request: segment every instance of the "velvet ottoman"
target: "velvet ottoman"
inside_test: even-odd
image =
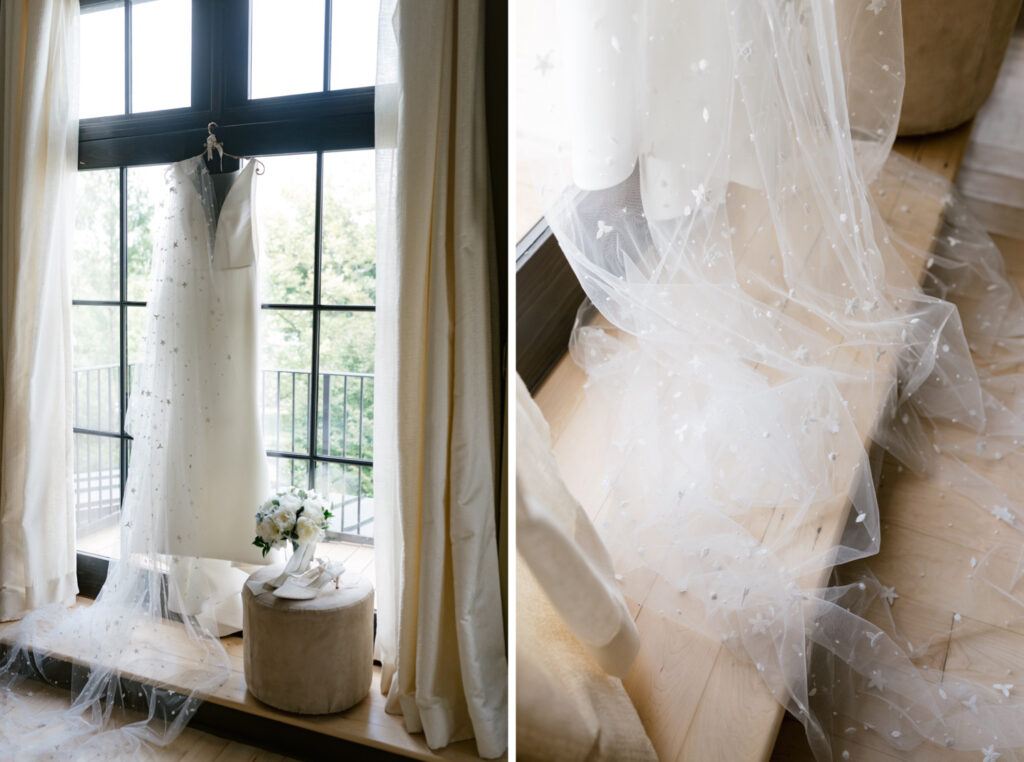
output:
[[[278,709],[303,714],[324,714],[342,711],[356,704],[368,694],[372,675],[373,625],[373,591],[369,581],[354,572],[344,572],[337,590],[329,583],[316,598],[309,600],[289,600],[275,597],[271,591],[263,591],[262,584],[280,574],[282,566],[262,568],[251,576],[243,589],[243,643],[245,676],[249,691],[259,700]],[[253,587],[262,590],[254,595]]]

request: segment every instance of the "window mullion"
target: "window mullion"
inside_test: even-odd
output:
[[[323,90],[326,92],[331,90],[330,80],[331,74],[332,17],[333,11],[332,0],[325,0],[325,20],[324,45]]]
[[[191,60],[192,74],[190,108],[196,111],[211,111],[213,106],[213,98],[212,87],[213,79],[214,35],[210,32],[214,27],[212,0],[192,0]]]
[[[215,90],[217,94],[213,106],[215,112],[225,120],[224,110],[242,106],[249,98],[250,41],[251,21],[249,0],[224,0],[216,4],[221,13],[218,21],[219,37],[214,55],[219,62],[215,76]]]
[[[317,425],[319,394],[319,356],[321,317],[320,309],[321,297],[322,227],[323,173],[323,153],[318,151],[316,159],[316,178],[314,224],[314,272],[313,295],[313,324],[309,416],[309,427],[308,444],[310,456],[308,472],[309,488],[315,488],[315,476],[317,449]]]
[[[119,385],[121,450],[120,465],[121,495],[122,502],[127,476],[128,442],[125,424],[128,400],[127,319],[127,283],[128,201],[128,172],[126,167],[120,167],[119,172],[119,320],[120,324],[119,335]]]
[[[125,42],[124,67],[125,67],[124,79],[125,87],[125,114],[132,114],[132,100],[131,96],[132,84],[132,25],[131,21],[132,11],[132,0],[124,0]]]

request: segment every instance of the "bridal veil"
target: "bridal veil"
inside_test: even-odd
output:
[[[867,574],[849,580],[833,567],[874,555],[884,540],[866,441],[872,439],[909,469],[942,474],[947,484],[1004,523],[967,583],[992,591],[1008,621],[1021,622],[1021,489],[1003,491],[984,475],[991,463],[1024,455],[1024,398],[1017,366],[1023,358],[1024,307],[993,245],[943,180],[892,154],[904,83],[901,19],[899,0],[644,0],[561,0],[555,28],[526,57],[520,120],[535,130],[529,145],[547,219],[587,295],[570,346],[588,376],[588,393],[606,418],[610,497],[598,521],[628,597],[722,641],[753,664],[777,700],[802,721],[817,759],[840,755],[832,739],[868,734],[923,760],[940,748],[975,749],[1024,747],[1024,702],[1010,692],[921,668],[891,616],[883,627],[865,616],[867,608],[897,596]],[[896,193],[911,193],[945,213],[945,226],[924,245],[910,206],[889,209]]]

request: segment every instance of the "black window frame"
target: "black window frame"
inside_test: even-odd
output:
[[[310,369],[307,452],[267,451],[269,456],[306,461],[309,487],[315,483],[317,463],[335,463],[372,468],[373,460],[318,453],[319,364],[321,315],[326,312],[374,312],[375,304],[341,305],[321,303],[321,288],[324,152],[374,148],[374,86],[330,91],[332,0],[325,0],[324,28],[309,31],[324,38],[323,91],[258,99],[249,99],[251,60],[251,0],[192,0],[191,106],[152,112],[131,113],[132,0],[79,0],[82,12],[123,6],[125,10],[125,114],[81,119],[79,127],[78,170],[118,169],[120,195],[119,292],[117,300],[73,300],[72,304],[117,307],[119,311],[119,431],[115,433],[75,427],[74,432],[120,439],[121,501],[124,493],[130,440],[124,428],[128,397],[127,309],[146,305],[127,298],[128,229],[127,210],[127,173],[129,167],[174,163],[199,154],[210,122],[217,123],[216,135],[231,153],[246,156],[316,153],[313,302],[309,304],[262,304],[263,308],[307,311],[312,313],[312,360]],[[79,552],[79,567],[88,579],[96,578],[104,558]],[[236,171],[240,162],[225,156],[207,164],[211,173]],[[329,538],[371,544],[374,538],[360,535],[331,533]]]

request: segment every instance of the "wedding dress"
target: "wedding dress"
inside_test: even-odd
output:
[[[232,562],[258,564],[266,562],[251,540],[253,515],[270,490],[259,413],[259,288],[257,270],[258,239],[254,212],[256,162],[246,164],[218,204],[213,181],[200,156],[176,164],[169,168],[165,242],[155,253],[145,356],[135,373],[140,393],[131,395],[125,429],[134,437],[124,511],[137,517],[129,548],[147,550],[151,548],[172,558],[171,579],[179,588],[186,614],[199,614],[214,592],[217,601],[215,625],[219,635],[241,630],[241,587],[248,574],[232,566]],[[165,511],[134,510],[136,495],[157,496]]]
[[[240,590],[246,576],[234,563],[265,563],[251,542],[254,511],[269,491],[259,413],[257,236],[254,215],[256,161],[243,167],[224,199],[217,199],[214,182],[200,156],[172,165],[165,174],[167,192],[159,214],[164,227],[154,251],[143,358],[135,370],[125,429],[134,437],[121,515],[121,557],[111,560],[107,579],[95,603],[68,611],[55,606],[30,613],[6,637],[15,641],[0,670],[0,759],[74,759],[145,758],[146,744],[168,744],[188,722],[201,700],[229,677],[232,668],[217,635],[240,629]],[[74,664],[70,680],[73,699],[70,708],[41,713],[21,697],[32,685],[17,685],[26,675],[64,686],[60,664],[46,659],[49,654]],[[108,723],[115,705],[122,702],[142,715],[117,728]]]
[[[532,131],[527,144],[547,219],[587,296],[571,340],[572,357],[587,371],[588,400],[605,425],[608,496],[596,519],[627,597],[644,603],[645,611],[705,632],[754,664],[772,694],[804,724],[817,759],[839,758],[845,749],[835,738],[856,740],[910,757],[933,760],[939,748],[982,751],[988,760],[1024,744],[1024,703],[1004,681],[995,687],[922,667],[892,616],[867,618],[868,608],[896,598],[870,575],[845,580],[832,567],[876,554],[883,537],[866,440],[869,435],[907,468],[940,474],[948,489],[968,497],[998,525],[964,583],[1009,627],[1019,627],[1023,604],[1020,464],[1024,455],[1024,305],[992,243],[945,182],[906,160],[891,155],[904,83],[900,6],[897,0],[644,0],[561,0],[555,28],[535,27],[520,63],[520,120]],[[905,193],[947,216],[929,249],[907,243],[921,238],[909,206],[897,207],[884,219],[878,208]],[[849,522],[815,539],[814,530],[849,502]],[[1000,459],[1014,485],[1000,487],[985,474]]]

